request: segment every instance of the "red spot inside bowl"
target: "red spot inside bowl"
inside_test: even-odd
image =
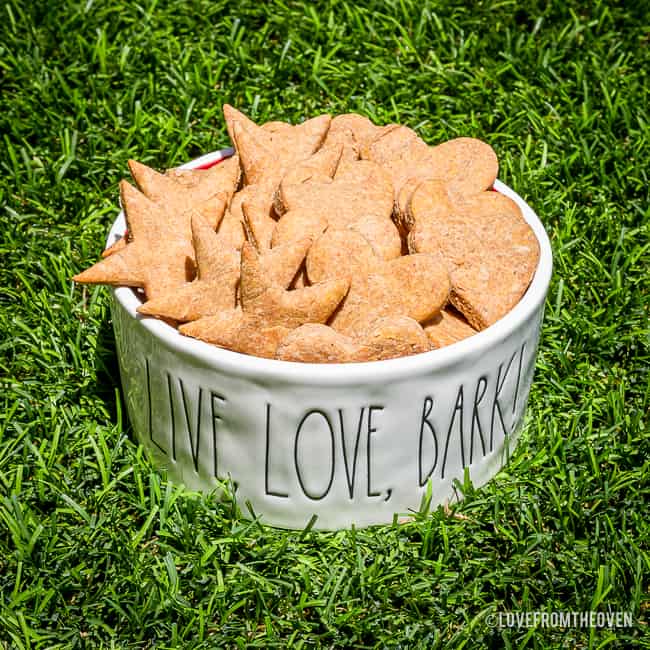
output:
[[[205,170],[217,165],[221,163],[229,157],[230,156],[226,156],[224,157],[219,159],[215,161],[208,162],[198,166],[194,168],[196,169]]]

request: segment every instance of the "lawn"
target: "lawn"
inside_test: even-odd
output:
[[[339,0],[327,2],[119,1],[6,0],[0,7],[0,401],[0,648],[212,648],[231,647],[568,648],[650,647],[650,433],[647,426],[650,403],[650,196],[650,11],[646,3],[500,1],[465,4],[404,0],[361,3]],[[501,158],[500,177],[536,208],[550,235],[555,265],[525,429],[509,465],[482,490],[468,490],[464,502],[404,524],[332,533],[279,531],[244,519],[231,504],[190,493],[163,480],[135,441],[123,405],[106,289],[75,286],[69,277],[96,260],[116,211],[118,181],[126,176],[129,157],[163,169],[229,144],[220,110],[224,101],[239,107],[257,120],[299,120],[323,112],[359,112],[382,124],[397,120],[412,127],[430,144],[463,134],[488,140]],[[629,612],[633,626],[613,629],[490,626],[496,612]]]

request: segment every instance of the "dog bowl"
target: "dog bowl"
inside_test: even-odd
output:
[[[393,522],[395,516],[408,516],[426,503],[430,508],[459,497],[455,481],[463,482],[467,473],[475,488],[486,482],[502,467],[515,444],[522,423],[532,379],[544,305],[552,270],[551,247],[543,226],[531,208],[512,189],[497,181],[494,188],[517,202],[540,243],[540,260],[531,284],[519,303],[502,319],[478,334],[442,349],[398,359],[352,364],[305,364],[260,358],[226,350],[183,336],[162,321],[135,313],[141,298],[130,288],[115,288],[112,293],[112,316],[124,395],[133,430],[158,467],[166,468],[170,479],[198,491],[211,491],[229,481],[243,513],[252,511],[264,523],[279,527],[302,528],[309,523],[322,530]],[[199,158],[185,168],[207,167],[231,153],[229,149]],[[107,241],[112,243],[125,232],[124,214],[120,212]]]

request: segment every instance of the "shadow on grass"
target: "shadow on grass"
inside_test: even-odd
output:
[[[132,428],[125,406],[126,402],[122,386],[115,337],[111,317],[110,310],[107,310],[100,324],[97,336],[97,344],[95,350],[96,383],[94,385],[94,395],[103,401],[112,421],[117,422],[121,417],[123,424],[123,428],[126,432]]]

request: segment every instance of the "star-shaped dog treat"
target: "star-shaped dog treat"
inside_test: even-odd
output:
[[[182,322],[192,321],[234,307],[236,303],[236,292],[240,270],[240,253],[213,230],[212,226],[200,214],[194,214],[191,219],[192,237],[197,269],[197,276],[195,280],[148,301],[138,307],[137,311],[142,314]]]
[[[349,289],[349,280],[341,278],[330,280],[308,287],[288,291],[266,271],[260,255],[250,243],[244,243],[241,255],[241,278],[240,291],[241,307],[227,311],[180,326],[181,333],[236,351],[265,357],[273,358],[280,340],[291,330],[305,323],[325,323]],[[295,272],[302,260],[297,261]],[[298,246],[296,241],[289,246]]]
[[[193,243],[195,251],[197,267],[197,278],[192,282],[167,294],[145,303],[136,310],[142,314],[183,322],[195,321],[236,307],[236,297],[240,274],[241,253],[229,241],[213,231],[210,225],[200,215],[194,215],[192,220]],[[311,244],[311,240],[305,239],[269,252],[259,259],[263,274],[279,285],[286,288],[292,281]]]
[[[229,202],[239,182],[241,173],[237,156],[232,157],[206,170],[194,169],[170,169],[162,174],[143,164],[130,159],[128,163],[132,176],[138,187],[148,198],[162,205],[172,212],[186,213],[191,210],[199,213],[217,228],[223,216],[222,198]],[[107,257],[121,250],[133,237],[133,233],[129,231],[127,236],[120,239],[103,251],[102,257]]]
[[[223,109],[228,133],[239,155],[246,185],[256,184],[270,178],[279,180],[287,169],[296,163],[308,157],[319,149],[325,138],[331,122],[330,115],[321,115],[297,125],[282,125],[282,123],[270,123],[260,127],[239,111],[225,104]]]
[[[186,213],[190,210],[201,214],[216,230],[223,216],[222,200],[225,195],[227,203],[236,190],[241,175],[238,157],[235,155],[221,163],[204,170],[175,170],[168,174],[162,174],[147,166],[134,160],[128,160],[130,172],[139,189],[150,199],[164,206],[171,212]]]
[[[120,193],[129,232],[133,239],[119,250],[74,277],[75,282],[138,287],[144,288],[147,298],[152,299],[184,285],[195,277],[195,262],[190,221],[193,211],[179,212],[170,211],[165,206],[151,200],[125,180],[120,185]],[[217,195],[217,200],[222,214],[225,209],[226,195]]]

